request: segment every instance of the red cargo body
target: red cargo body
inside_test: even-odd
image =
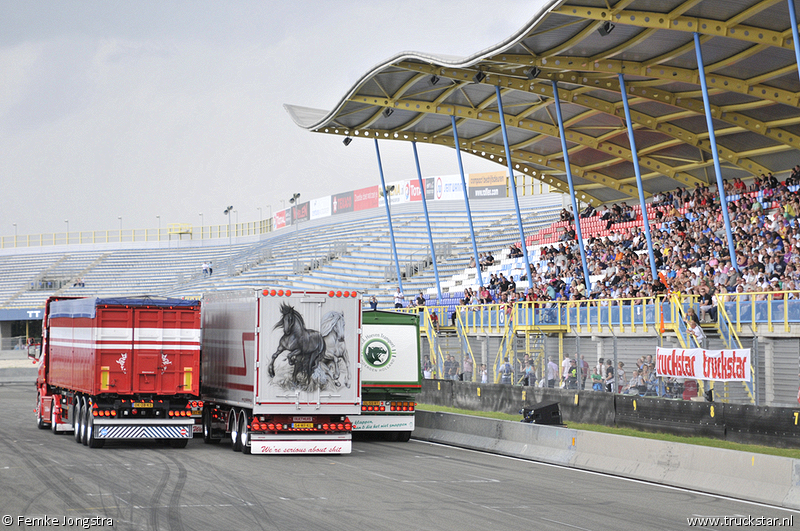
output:
[[[95,439],[131,439],[144,438],[189,439],[193,430],[193,413],[199,415],[202,406],[199,402],[200,366],[200,302],[175,299],[134,298],[98,299],[53,299],[47,301],[37,384],[39,391],[37,422],[41,428],[49,420],[53,431],[68,431],[76,427],[84,432],[76,434],[76,440],[95,446],[101,446]]]
[[[58,313],[50,317],[50,358],[49,385],[93,395],[102,393],[172,395],[179,393],[199,394],[200,349],[200,313],[192,308],[139,308],[109,305],[98,307],[94,318],[70,316]]]

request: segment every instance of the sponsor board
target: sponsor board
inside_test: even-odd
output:
[[[373,186],[353,191],[354,203],[354,211],[360,211],[379,207],[379,186]]]
[[[310,215],[312,220],[331,216],[332,200],[330,195],[322,198],[314,199],[310,200],[310,209],[311,211]]]
[[[507,177],[505,172],[491,172],[487,173],[469,174],[468,186],[470,199],[488,199],[500,197],[506,197],[507,181]]]
[[[463,185],[459,175],[450,175],[446,176],[435,177],[434,192],[435,200],[463,200]]]
[[[659,376],[718,381],[751,381],[751,349],[729,350],[674,349],[657,348],[656,361],[656,369]]]
[[[334,215],[346,213],[354,211],[354,191],[347,192],[338,194],[331,196],[331,206],[332,214]]]

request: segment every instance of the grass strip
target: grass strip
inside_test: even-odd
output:
[[[744,444],[704,437],[692,437],[642,431],[629,428],[621,428],[602,425],[575,423],[569,423],[567,428],[585,431],[591,431],[611,434],[695,445],[753,453],[800,459],[800,449],[788,449],[749,444]],[[427,404],[417,404],[417,410],[452,413],[519,422],[521,418],[520,414],[515,415],[497,412],[490,412],[466,410]]]

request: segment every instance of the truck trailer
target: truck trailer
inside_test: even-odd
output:
[[[55,433],[72,431],[77,442],[97,449],[110,439],[166,439],[175,447],[185,447],[193,432],[194,419],[201,414],[203,404],[199,401],[200,379],[200,302],[170,298],[138,297],[103,298],[99,297],[77,298],[52,297],[46,301],[41,349],[32,356],[38,361],[36,420],[38,428],[49,428]]]
[[[383,311],[364,311],[362,318],[362,386],[363,398],[361,415],[354,418],[354,432],[384,432],[391,440],[408,441],[415,426],[415,396],[421,392],[422,380],[420,349],[419,318],[418,314]]]
[[[354,291],[308,292],[276,289],[207,293],[202,299],[202,430],[205,443],[217,443],[224,439],[230,440],[233,451],[258,454],[351,453],[351,417],[361,412],[360,336],[361,296]]]

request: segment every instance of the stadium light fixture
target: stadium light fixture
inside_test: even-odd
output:
[[[486,78],[486,74],[482,71],[478,71],[473,78],[474,83],[480,83]]]
[[[541,69],[537,66],[533,66],[533,67],[524,71],[525,75],[527,79],[532,80],[538,77],[541,73]]]
[[[349,146],[352,141],[352,138],[350,137],[345,137],[343,140],[344,147],[345,146]]]
[[[598,33],[599,32],[601,36],[606,36],[612,32],[615,27],[615,25],[609,21],[605,21],[598,29]]]
[[[301,195],[300,193],[294,193],[292,197],[289,200],[290,204],[294,204],[297,203]]]

